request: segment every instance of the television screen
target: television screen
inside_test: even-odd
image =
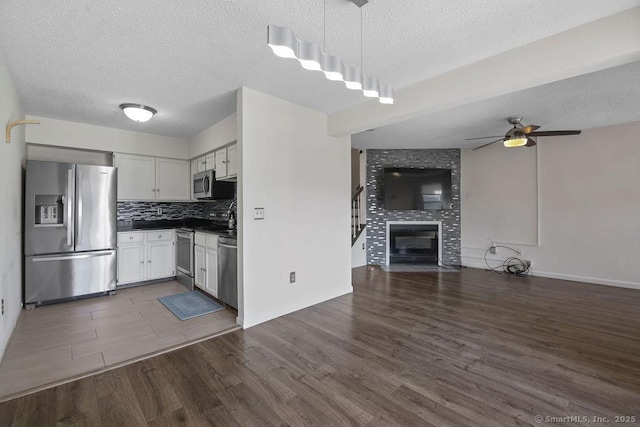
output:
[[[451,169],[421,168],[384,168],[384,205],[386,210],[434,210],[451,209],[452,202]]]

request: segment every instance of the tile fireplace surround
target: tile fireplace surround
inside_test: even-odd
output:
[[[439,234],[440,258],[445,264],[459,265],[461,249],[460,196],[460,149],[427,149],[421,150],[405,149],[391,150],[371,149],[366,151],[367,161],[367,180],[366,184],[367,196],[366,204],[367,212],[367,264],[378,265],[384,265],[387,261],[387,223],[391,221],[412,222],[441,222],[441,230]],[[383,175],[385,167],[428,168],[447,168],[452,170],[452,209],[444,210],[384,210],[384,182]]]

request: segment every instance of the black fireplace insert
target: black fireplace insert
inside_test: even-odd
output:
[[[438,252],[438,225],[390,224],[389,229],[389,264],[403,263],[422,264],[438,264],[439,253]]]

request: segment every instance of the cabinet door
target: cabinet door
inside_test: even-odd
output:
[[[175,276],[175,247],[173,241],[159,241],[147,243],[147,280]]]
[[[217,263],[217,250],[210,249],[206,249],[205,253],[206,261],[206,274],[205,291],[211,295],[217,298],[218,292]]]
[[[206,278],[205,274],[206,268],[205,248],[201,246],[194,246],[194,282],[197,287],[204,290],[205,288]]]
[[[156,200],[190,200],[189,185],[190,165],[188,161],[174,159],[156,158]]]
[[[203,171],[207,170],[207,168],[206,157],[204,156],[197,158],[198,162],[198,172],[203,172]]]
[[[118,252],[118,285],[140,282],[145,280],[145,272],[144,243],[133,243],[127,244],[118,245],[117,254]]]
[[[226,178],[227,174],[227,148],[223,148],[216,151],[215,154],[215,163],[216,179],[218,180],[224,178]]]
[[[215,169],[215,154],[216,153],[212,152],[205,155],[205,161],[207,170]]]
[[[118,180],[117,187],[117,200],[154,200],[156,192],[155,177],[155,159],[154,157],[114,153],[114,166],[117,167]]]
[[[239,161],[237,153],[237,144],[227,147],[227,177],[233,177],[237,176],[238,172],[238,161]]]

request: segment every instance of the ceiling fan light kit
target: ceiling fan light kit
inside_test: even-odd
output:
[[[527,144],[527,138],[523,136],[524,137],[518,137],[510,139],[505,139],[502,144],[506,147],[510,148],[515,147],[519,147],[523,146]]]
[[[378,97],[381,104],[393,104],[393,87],[381,84],[376,77],[363,76],[360,68],[344,64],[342,58],[326,54],[314,43],[297,39],[291,29],[274,25],[267,25],[267,43],[275,55],[282,58],[294,58],[298,60],[303,68],[313,71],[322,71],[327,79],[333,81],[342,81],[349,90],[362,90],[364,96],[373,98]],[[366,4],[368,0],[350,0],[360,8]],[[362,12],[361,14],[361,57],[362,55]],[[326,33],[326,22],[325,24],[325,35]]]

